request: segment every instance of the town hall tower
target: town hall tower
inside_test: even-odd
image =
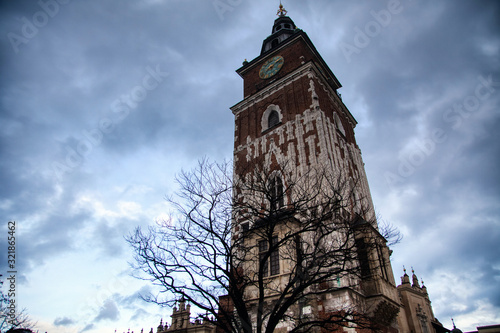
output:
[[[327,170],[342,186],[337,190],[323,192],[328,196],[340,195],[343,203],[338,210],[344,219],[349,221],[349,227],[359,227],[350,241],[357,255],[349,258],[346,270],[352,273],[331,275],[316,286],[308,286],[306,290],[317,289],[289,312],[290,320],[281,319],[280,326],[284,333],[299,324],[300,320],[292,317],[310,316],[316,318],[342,312],[347,303],[364,313],[384,332],[398,332],[397,317],[400,305],[389,257],[390,251],[383,236],[379,232],[360,150],[356,142],[354,130],[357,122],[344,104],[338,91],[341,84],[319,53],[305,32],[298,29],[281,4],[271,34],[263,42],[260,55],[251,61],[245,61],[237,72],[243,79],[244,99],[231,108],[235,118],[234,155],[234,184],[253,182],[260,171],[269,183],[269,204],[263,206],[270,216],[283,225],[272,230],[268,240],[260,230],[270,219],[265,216],[246,218],[244,213],[236,214],[234,231],[235,239],[244,238],[246,252],[242,260],[252,262],[256,258],[261,260],[243,267],[245,275],[255,274],[255,279],[265,277],[269,287],[260,294],[257,285],[246,292],[246,302],[251,306],[264,298],[268,299],[268,304],[276,304],[297,268],[290,264],[292,256],[282,245],[271,248],[302,225],[296,213],[286,213],[296,206],[297,196],[290,183],[310,183],[312,192],[317,193],[318,182],[303,178],[316,177]],[[295,236],[301,249],[319,242],[317,235]],[[257,196],[253,190],[246,193],[235,191],[235,201],[252,201]],[[253,324],[266,326],[266,316],[259,321],[257,313],[263,309],[255,304]],[[332,244],[348,237],[345,232],[335,231],[336,238],[327,240]],[[333,214],[325,224],[335,224],[336,218]],[[294,226],[281,221],[298,220]],[[351,332],[359,331],[354,324]],[[295,250],[296,257],[303,252]],[[353,266],[358,268],[356,275]],[[337,331],[333,328],[326,331]]]

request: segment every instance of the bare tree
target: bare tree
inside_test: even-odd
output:
[[[176,213],[168,220],[146,230],[137,229],[128,239],[135,251],[136,268],[146,273],[146,277],[162,288],[161,295],[149,295],[148,300],[172,307],[176,299],[183,297],[200,310],[202,319],[210,320],[223,332],[274,332],[277,327],[288,326],[291,332],[310,332],[320,328],[331,329],[352,326],[372,328],[377,324],[372,311],[367,311],[367,304],[358,300],[365,290],[369,293],[371,279],[379,270],[380,257],[374,258],[375,250],[385,247],[385,240],[378,231],[372,210],[356,190],[355,182],[326,168],[298,169],[288,165],[280,165],[271,169],[253,165],[233,179],[233,171],[229,163],[216,164],[203,159],[195,170],[181,173],[177,180],[181,188],[176,197],[166,199],[176,208]],[[325,295],[334,295],[327,301]]]
[[[392,246],[398,244],[403,240],[403,236],[398,228],[391,223],[384,220],[379,217],[377,220],[378,220],[379,230],[380,234],[387,240],[387,244],[388,246]]]
[[[12,329],[17,328],[21,328],[30,329],[34,328],[35,324],[31,319],[27,313],[27,309],[17,309],[18,305],[15,303],[15,299],[13,297],[12,291],[10,292],[4,293],[3,288],[4,281],[0,280],[0,333]],[[0,279],[2,276],[0,273]]]

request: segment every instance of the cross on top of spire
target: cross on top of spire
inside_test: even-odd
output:
[[[279,8],[277,12],[277,16],[285,16],[287,13],[287,11],[282,4],[280,0],[280,3]]]

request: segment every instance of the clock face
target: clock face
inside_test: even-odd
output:
[[[259,72],[259,77],[263,79],[267,79],[271,77],[276,74],[280,70],[284,63],[284,60],[282,56],[276,56],[266,61],[262,66]]]

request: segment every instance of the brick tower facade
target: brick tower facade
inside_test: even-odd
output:
[[[341,85],[304,31],[298,29],[280,5],[279,16],[274,23],[271,35],[264,40],[260,55],[237,70],[244,82],[244,99],[231,108],[235,118],[234,157],[234,175],[235,183],[252,177],[255,166],[272,174],[272,189],[277,188],[277,197],[283,197],[277,206],[285,206],[293,201],[280,188],[286,188],[287,177],[299,178],[306,176],[311,168],[319,167],[331,170],[352,187],[352,202],[345,214],[369,222],[357,235],[356,244],[361,255],[351,261],[351,265],[361,266],[361,274],[357,276],[344,276],[326,282],[336,286],[292,308],[290,317],[308,315],[319,317],[342,309],[343,304],[355,304],[377,321],[383,332],[398,332],[396,317],[400,309],[400,303],[389,258],[390,253],[385,240],[379,232],[360,150],[356,143],[354,131],[357,122],[344,104],[338,91]],[[256,249],[249,252],[245,260],[252,261],[249,256],[257,257],[261,251],[267,249],[285,233],[288,226],[276,229],[272,240],[267,243],[259,240],[259,236],[247,230],[255,230],[262,221],[237,219],[234,234],[245,238],[245,244]],[[264,274],[274,279],[276,285],[265,294],[271,304],[282,292],[279,286],[290,276],[290,265],[276,249],[277,256],[270,253]],[[297,324],[292,319],[277,325],[282,332],[290,331]],[[258,292],[250,288],[245,297],[249,305],[257,301]],[[368,238],[375,244],[363,253],[363,240]],[[249,272],[258,270],[256,265],[248,265],[244,269]],[[362,331],[354,325],[349,332]],[[323,329],[332,333],[339,328]]]

